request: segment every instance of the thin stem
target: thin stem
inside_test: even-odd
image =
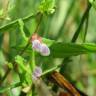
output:
[[[85,30],[83,42],[85,42],[87,33],[89,21],[89,12],[86,18],[85,26]]]
[[[40,18],[36,28],[34,33],[37,33],[39,29],[40,24],[42,20],[43,14],[40,14]]]
[[[5,74],[1,80],[0,85],[1,85],[3,81],[4,83],[4,81],[10,72],[12,70],[8,68]]]
[[[5,74],[2,78],[0,84],[1,86],[2,83],[2,81],[3,83],[10,72],[11,70],[8,66],[8,68]],[[13,61],[14,66],[16,62]]]
[[[32,54],[32,63],[31,65],[32,73],[35,67],[35,51],[33,51]]]
[[[58,65],[54,67],[44,72],[43,72],[41,76],[43,76],[59,68],[61,66],[59,65]]]
[[[20,53],[20,55],[24,55],[23,54],[30,44],[30,40],[31,40],[33,33],[29,38],[28,43],[27,44],[24,48]],[[35,30],[34,33],[37,33],[39,29],[39,26],[41,22],[42,18],[43,15],[41,14],[39,22],[37,25]]]
[[[17,82],[17,83],[5,86],[1,87],[0,88],[0,93],[3,93],[10,89],[15,88],[21,86],[21,82]]]
[[[81,19],[81,21],[79,25],[79,26],[74,34],[73,38],[72,38],[71,42],[74,42],[72,43],[76,42],[77,39],[79,35],[81,29],[83,25],[85,20],[86,20],[86,16],[87,17],[92,6],[89,2],[88,5],[88,6],[86,10]]]
[[[80,31],[83,25],[85,20],[86,20],[86,16],[87,17],[92,6],[88,1],[88,6],[81,19],[81,21],[76,31],[73,36],[72,40],[70,41],[73,43],[75,43],[80,33]],[[69,60],[68,62],[69,57],[68,57],[64,58],[64,59],[62,63],[62,67],[60,69],[60,73],[63,74],[64,74],[64,70],[65,66],[69,66],[68,65]]]
[[[31,36],[29,39],[27,44],[24,48],[19,54],[19,55],[23,55],[26,50],[30,44],[30,42],[32,35]],[[0,83],[4,82],[9,73],[10,73],[11,69],[9,68],[8,68]],[[35,32],[37,32],[41,21],[42,19],[42,14],[40,17],[40,20],[36,27]],[[16,62],[13,62],[13,65],[16,65]],[[28,19],[28,18],[27,17],[27,19]]]
[[[2,33],[7,31],[4,30],[7,30],[12,27],[16,25],[17,23],[18,25],[18,21],[20,18],[17,19],[5,25],[0,27],[0,32],[2,32]],[[37,14],[31,14],[23,18],[21,18],[24,22],[24,23],[31,19],[35,17],[39,14],[41,13],[39,12],[35,13]]]
[[[62,26],[60,27],[60,29],[59,29],[58,33],[55,38],[56,40],[59,39],[62,34],[66,30],[64,29],[67,22],[68,18],[69,17],[75,3],[74,3],[74,0],[72,0],[71,4],[70,4],[70,7],[69,7],[68,11],[64,19]],[[63,29],[64,29],[64,30]]]

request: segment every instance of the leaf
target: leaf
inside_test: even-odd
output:
[[[51,56],[54,57],[58,58],[62,58],[70,56],[74,56],[83,54],[92,53],[96,53],[96,44],[78,44],[70,43],[66,43],[60,42],[62,43],[58,42],[60,43],[54,43],[50,48],[51,52]]]
[[[55,4],[55,0],[42,0],[41,5],[39,7],[40,12],[42,13],[46,12],[45,13],[49,14],[52,13],[50,14],[54,13],[55,9],[54,10]]]
[[[23,86],[26,86],[26,84],[30,84],[29,85],[33,82],[32,81],[30,76],[32,75],[30,68],[26,65],[24,61],[26,60],[22,57],[18,55],[15,57],[15,61],[18,65],[19,70],[20,74],[19,73],[20,77],[20,80],[23,84]],[[26,79],[26,77],[27,77],[27,78]]]
[[[20,30],[22,35],[21,35],[25,41],[28,41],[28,39],[25,34],[24,29],[24,23],[22,19],[19,19],[18,21]]]
[[[10,69],[13,69],[13,64],[9,62],[7,64]]]
[[[30,69],[29,71],[24,63],[25,59],[24,61],[24,58],[18,55],[15,57],[15,61],[19,66],[22,72],[23,71],[24,71],[30,74],[31,74]]]
[[[49,46],[50,46],[56,41],[48,39],[44,38],[42,38],[42,41]]]
[[[19,18],[15,20],[10,22],[11,23],[6,24],[2,26],[0,26],[0,32],[5,33],[3,32],[7,32],[5,31],[13,27],[18,25],[18,20],[21,18]],[[31,19],[37,16],[39,12],[38,12],[34,14],[33,13],[27,16],[22,18],[22,19],[24,22],[25,23],[29,21]],[[9,32],[10,32],[10,31],[9,30]]]
[[[89,1],[92,5],[95,10],[96,10],[96,1],[94,0],[89,0]]]
[[[7,86],[1,87],[0,88],[0,93],[3,93],[8,90],[14,88],[21,86],[21,82],[18,82]]]
[[[94,0],[89,0],[90,3],[93,3]]]

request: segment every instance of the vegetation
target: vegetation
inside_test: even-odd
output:
[[[96,27],[95,17],[96,13],[96,0],[0,0],[0,96],[88,96],[95,96],[96,92],[95,93],[96,87],[96,60],[95,62],[96,54],[95,56],[96,50],[96,39],[95,35]]]

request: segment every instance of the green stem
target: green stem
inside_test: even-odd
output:
[[[25,35],[24,28],[24,23],[22,19],[18,19],[18,22],[21,34],[24,40],[27,42],[28,40],[27,36]]]
[[[59,65],[58,65],[54,67],[44,72],[43,72],[41,76],[43,76],[59,68],[61,66]]]
[[[83,25],[85,20],[86,20],[86,16],[87,17],[92,6],[89,2],[88,5],[88,6],[86,10],[81,19],[81,21],[79,25],[79,26],[74,34],[73,38],[72,38],[71,42],[74,42],[72,43],[76,42],[77,39],[80,33],[80,31]]]
[[[31,40],[32,35],[29,37],[28,43],[26,44],[26,46],[23,48],[23,50],[19,53],[19,55],[23,55],[26,50],[30,44],[30,40]],[[12,70],[8,68],[0,83],[3,83],[10,72]],[[9,24],[5,26],[4,26],[2,28],[0,28],[0,32],[2,29],[5,29],[13,24],[16,24],[18,22],[18,19],[16,21],[12,22]],[[38,29],[41,21],[42,15],[40,16],[40,21],[38,23],[36,27],[35,32],[33,33],[38,32]],[[25,21],[33,17],[33,16],[36,16],[37,14],[34,15],[33,14],[31,16],[29,16],[22,19],[23,21]],[[14,63],[12,63],[14,66],[16,65],[16,62],[13,61]],[[15,63],[15,64],[14,63]]]
[[[17,19],[5,25],[0,27],[0,32],[4,32],[2,33],[6,32],[6,30],[10,29],[8,28],[12,28],[12,27],[17,25],[18,23],[18,21],[20,18]],[[29,20],[35,17],[39,14],[41,13],[37,12],[36,14],[32,14],[27,16],[23,18],[21,18],[25,24],[28,20]]]
[[[81,19],[81,21],[76,31],[73,36],[73,37],[71,41],[73,43],[75,43],[80,33],[80,31],[87,17],[92,6],[88,1],[88,6],[83,15]],[[68,76],[66,77],[70,79],[71,78],[67,75],[69,74],[64,74],[66,68],[69,64],[68,63],[70,58],[68,57],[67,57],[63,59],[62,66],[60,69],[60,73],[63,75],[64,75]]]
[[[17,82],[17,83],[6,86],[2,87],[0,87],[0,93],[3,93],[8,90],[14,88],[21,86],[21,82]]]
[[[31,65],[32,73],[35,67],[35,51],[33,51],[32,54],[32,67]]]
[[[85,26],[85,30],[83,42],[85,42],[87,33],[89,21],[89,12],[86,18]]]
[[[75,3],[74,0],[72,0],[71,3],[71,4],[66,15],[62,25],[59,30],[57,35],[56,36],[55,38],[57,41],[65,30],[65,26],[67,22],[68,18],[69,17]],[[63,29],[64,29],[64,30],[63,31]]]

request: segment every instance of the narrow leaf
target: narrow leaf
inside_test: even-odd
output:
[[[64,43],[55,43],[50,47],[51,51],[51,56],[58,58],[62,58],[70,56],[74,56],[83,54],[92,53],[96,53],[96,44],[77,44],[71,43],[73,44],[69,43],[70,44],[66,43],[68,44]]]

